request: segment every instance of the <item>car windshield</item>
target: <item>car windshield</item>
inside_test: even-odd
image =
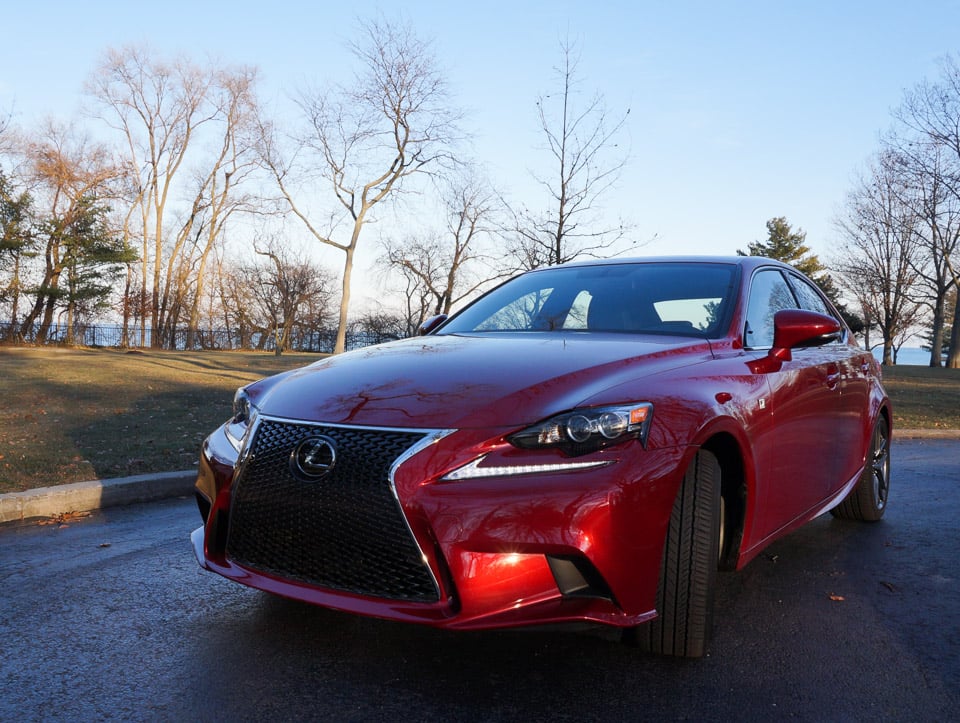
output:
[[[734,264],[650,262],[646,263],[619,263],[549,268],[522,275],[504,284],[482,297],[445,323],[439,333],[562,331],[610,332],[709,337],[718,335],[731,300],[735,268]]]

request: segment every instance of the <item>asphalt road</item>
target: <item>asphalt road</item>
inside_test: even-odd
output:
[[[885,520],[873,525],[839,522],[826,515],[771,547],[742,571],[720,575],[716,634],[708,657],[698,661],[663,660],[620,645],[601,630],[455,633],[353,617],[286,601],[230,583],[196,567],[187,535],[200,523],[193,501],[184,499],[108,510],[66,525],[0,527],[0,720],[493,720],[956,720],[960,706],[960,441],[910,441],[896,443],[890,506]]]

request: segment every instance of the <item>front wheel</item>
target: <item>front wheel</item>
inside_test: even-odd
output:
[[[890,463],[890,445],[889,426],[885,417],[881,415],[874,426],[870,449],[863,472],[857,484],[845,499],[831,511],[834,517],[864,521],[876,521],[881,519],[886,508],[889,489]]]
[[[702,657],[712,629],[714,591],[716,584],[721,528],[721,469],[716,457],[706,450],[700,450],[687,470],[673,507],[663,555],[657,597],[658,617],[651,622],[626,631],[625,640],[649,652],[682,657]]]

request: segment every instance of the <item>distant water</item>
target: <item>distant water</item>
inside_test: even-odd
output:
[[[905,347],[900,349],[895,361],[899,365],[911,365],[928,366],[930,361],[930,352],[917,348],[909,348]],[[882,347],[874,349],[874,356],[880,361],[882,361]]]

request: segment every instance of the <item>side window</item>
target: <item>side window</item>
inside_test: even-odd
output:
[[[588,308],[592,301],[592,297],[589,291],[583,290],[578,293],[566,315],[563,325],[563,329],[583,330],[587,329]]]
[[[792,284],[801,304],[801,308],[830,316],[833,316],[816,289],[803,279],[799,277],[791,275]]]
[[[785,279],[779,271],[771,269],[758,272],[753,278],[748,304],[744,343],[747,348],[769,348],[773,346],[774,330],[774,316],[776,312],[785,309],[798,308],[797,303]]]

